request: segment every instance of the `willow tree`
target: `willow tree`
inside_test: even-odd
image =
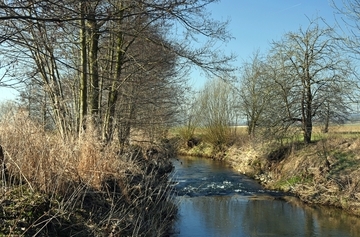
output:
[[[349,76],[352,71],[351,64],[336,44],[337,39],[333,35],[333,28],[322,28],[315,22],[310,22],[309,26],[304,29],[300,28],[299,32],[291,32],[286,34],[281,41],[272,43],[271,57],[269,60],[272,64],[274,73],[273,80],[274,88],[281,98],[277,100],[278,106],[274,108],[280,114],[282,123],[299,123],[303,132],[304,142],[310,144],[312,133],[314,120],[319,118],[325,105],[334,106],[337,104],[346,102],[349,91],[349,86],[352,82]],[[330,100],[331,96],[336,93],[341,101],[336,101]]]
[[[197,100],[198,105],[196,113],[199,117],[199,122],[200,126],[204,128],[205,132],[205,140],[213,145],[217,149],[221,151],[226,145],[230,143],[230,126],[234,123],[236,114],[235,110],[236,106],[235,93],[231,85],[227,83],[222,79],[216,78],[206,83],[203,90],[199,94]]]

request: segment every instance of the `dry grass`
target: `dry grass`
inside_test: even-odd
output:
[[[323,139],[315,143],[295,149],[288,153],[286,157],[280,161],[270,164],[269,176],[273,179],[267,183],[268,187],[284,189],[296,193],[302,200],[306,202],[339,207],[356,215],[360,215],[360,173],[359,169],[360,165],[360,138],[346,138],[337,136]]]
[[[131,168],[125,162],[118,158],[116,147],[109,146],[105,149],[97,139],[94,131],[90,129],[78,139],[73,139],[66,141],[59,138],[56,134],[48,133],[39,125],[27,118],[26,114],[19,113],[15,116],[9,117],[1,122],[0,127],[0,142],[5,152],[7,168],[10,174],[12,180],[19,182],[26,182],[32,190],[37,191],[63,193],[68,189],[68,183],[80,181],[87,183],[94,187],[100,187],[100,184],[105,180],[107,176],[113,176],[121,180],[124,167]]]
[[[169,231],[177,209],[170,198],[171,188],[168,183],[167,172],[164,168],[169,164],[161,156],[146,160],[140,148],[130,149],[120,156],[118,147],[113,145],[104,146],[97,138],[97,130],[90,128],[78,138],[74,138],[64,141],[55,133],[50,133],[44,130],[42,126],[30,120],[25,113],[18,112],[15,116],[4,117],[0,123],[0,143],[4,151],[6,170],[1,171],[0,196],[1,211],[5,215],[0,225],[0,236],[6,235],[45,236],[58,236],[61,230],[66,236],[97,236],[101,235],[112,236],[165,236]]]
[[[226,159],[234,168],[240,172],[259,179],[265,186],[271,189],[279,189],[285,191],[291,191],[300,197],[304,202],[340,207],[349,212],[360,216],[360,137],[357,133],[360,129],[359,125],[347,125],[345,126],[333,127],[328,134],[317,134],[315,129],[314,135],[318,136],[315,142],[305,145],[295,138],[293,142],[280,143],[273,141],[255,143],[252,141],[239,147],[231,147],[227,154]]]

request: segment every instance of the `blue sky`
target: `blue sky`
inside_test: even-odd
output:
[[[280,40],[283,35],[290,31],[298,31],[300,27],[306,28],[309,23],[308,19],[314,19],[318,17],[323,17],[330,26],[335,26],[335,18],[334,14],[335,10],[332,6],[331,0],[308,0],[304,1],[288,0],[221,0],[220,2],[209,6],[209,10],[212,14],[213,18],[222,20],[230,19],[230,24],[228,28],[235,39],[225,45],[225,51],[234,53],[239,57],[233,65],[240,67],[243,61],[249,59],[256,50],[260,50],[261,53],[265,53],[270,47],[270,42]],[[206,79],[197,73],[193,73],[191,79],[192,83],[190,83],[200,90]],[[342,0],[335,0],[335,3],[341,7]]]
[[[14,100],[15,98],[18,94],[18,92],[17,91],[13,89],[0,87],[0,102],[3,102],[9,100]]]
[[[209,5],[209,9],[214,19],[223,20],[231,19],[229,30],[235,38],[235,39],[223,46],[225,51],[235,53],[238,57],[237,61],[233,63],[235,67],[240,67],[243,61],[249,59],[254,52],[259,49],[263,54],[269,49],[271,41],[280,39],[284,34],[290,31],[297,31],[300,26],[306,27],[309,22],[307,18],[313,19],[317,17],[323,17],[331,26],[335,24],[334,11],[329,0],[308,0],[304,1],[288,0],[221,0],[220,2]],[[200,89],[206,81],[205,76],[198,73],[192,73],[190,82],[196,89]],[[14,98],[15,92],[11,90],[0,88],[0,101]],[[335,0],[336,4],[341,5],[342,0]]]

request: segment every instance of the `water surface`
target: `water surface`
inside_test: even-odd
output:
[[[177,183],[175,187],[179,209],[179,219],[176,225],[176,237],[214,236],[218,237],[232,236],[245,237],[266,236],[289,237],[318,237],[322,236],[331,237],[351,237],[360,236],[360,219],[346,214],[340,210],[322,207],[311,207],[304,205],[294,197],[290,197],[282,193],[264,190],[259,184],[247,177],[233,171],[223,163],[201,158],[187,157],[182,157],[174,160],[175,169],[173,180]]]

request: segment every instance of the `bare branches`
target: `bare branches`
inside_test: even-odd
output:
[[[216,2],[216,0],[161,0],[157,1],[143,0],[116,0],[77,1],[73,0],[26,0],[24,1],[0,1],[0,17],[1,45],[5,48],[2,52],[10,61],[16,58],[19,70],[14,76],[20,80],[24,74],[29,75],[28,82],[40,84],[32,88],[43,89],[49,101],[47,106],[51,105],[53,118],[64,137],[70,131],[79,131],[84,128],[84,121],[90,114],[95,125],[102,129],[101,134],[106,141],[111,138],[117,128],[124,140],[129,140],[129,131],[140,124],[144,126],[170,123],[177,111],[176,107],[185,83],[182,77],[184,68],[197,67],[212,75],[231,74],[235,69],[230,65],[233,55],[224,55],[213,47],[232,38],[226,30],[227,22],[213,21],[206,9],[207,5]],[[196,37],[201,37],[202,43],[193,44]],[[179,34],[174,27],[179,27],[184,34]]]
[[[244,105],[247,109],[252,131],[257,126],[280,128],[288,129],[290,125],[298,125],[304,135],[304,141],[308,144],[311,140],[313,122],[322,123],[327,127],[330,121],[335,122],[345,122],[349,108],[346,104],[353,91],[354,86],[351,74],[354,70],[351,63],[337,43],[338,39],[334,36],[333,28],[320,28],[316,21],[311,21],[309,26],[296,32],[287,33],[282,40],[274,43],[267,60],[263,62],[264,66],[256,67],[261,61],[255,59],[246,70],[259,68],[244,75],[244,80],[242,84]],[[263,109],[263,100],[265,100],[265,109]]]

